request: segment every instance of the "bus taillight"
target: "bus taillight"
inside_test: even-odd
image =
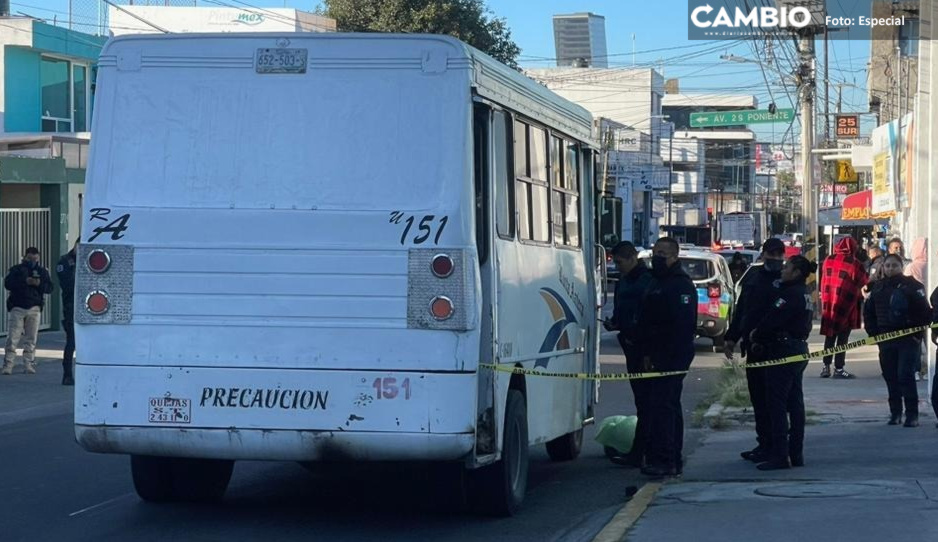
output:
[[[111,264],[111,259],[108,253],[104,250],[100,249],[96,249],[90,253],[87,259],[87,266],[92,272],[100,274],[106,272],[109,268]]]
[[[446,278],[452,275],[455,265],[451,257],[446,254],[439,254],[434,256],[431,263],[431,269],[434,275],[439,278]]]
[[[107,295],[104,291],[96,290],[87,295],[85,301],[86,307],[89,312],[94,315],[100,315],[106,313],[110,307],[110,303]]]
[[[454,311],[454,307],[452,301],[445,296],[437,296],[432,301],[430,305],[430,311],[434,318],[438,320],[445,320],[450,318]]]

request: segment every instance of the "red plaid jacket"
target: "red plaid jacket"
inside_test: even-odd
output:
[[[837,243],[834,254],[826,259],[822,267],[820,282],[820,289],[822,308],[821,335],[832,336],[861,327],[861,308],[862,298],[861,289],[869,280],[863,265],[855,256],[858,245],[852,237],[845,237]]]

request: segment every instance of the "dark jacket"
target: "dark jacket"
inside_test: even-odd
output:
[[[929,324],[932,318],[932,310],[926,298],[926,293],[923,285],[911,277],[901,275],[882,279],[875,282],[870,295],[864,306],[865,328],[869,336]],[[897,340],[921,340],[923,333],[917,333]]]
[[[931,320],[932,324],[938,324],[938,287],[932,293],[930,297],[930,302],[932,309],[932,316]],[[932,327],[931,331],[932,337],[938,336],[938,328]],[[938,377],[933,381],[938,382]],[[934,396],[937,394],[933,394],[933,398]]]
[[[753,270],[745,277],[745,281],[741,285],[741,291],[728,329],[725,335],[726,340],[736,342],[742,341],[741,350],[745,357],[749,343],[749,336],[751,332],[770,308],[778,291],[777,284],[780,279],[781,271],[772,272],[767,270],[763,264],[755,264]]]
[[[10,268],[4,280],[4,287],[10,292],[6,304],[7,311],[11,311],[15,307],[26,309],[30,309],[37,306],[41,309],[44,305],[44,295],[53,292],[53,287],[48,270],[40,265],[32,268],[25,261]],[[28,285],[25,280],[30,277],[39,278],[41,282],[39,286]]]
[[[74,290],[76,271],[76,256],[74,250],[65,254],[60,258],[56,267],[57,278],[59,282],[63,305],[63,319],[72,319],[74,312]]]
[[[643,356],[650,358],[654,371],[688,370],[695,355],[694,345],[697,324],[697,292],[693,282],[684,271],[680,262],[676,262],[663,276],[654,276],[641,304],[637,329],[640,346]]]
[[[751,332],[751,339],[753,343],[753,352],[762,348],[762,359],[769,359],[807,353],[807,340],[813,327],[813,307],[804,282],[800,281],[782,282],[775,290],[774,295],[768,296],[769,301],[768,306]]]
[[[620,334],[625,339],[634,344],[636,340],[637,319],[641,301],[653,279],[651,273],[643,262],[639,262],[630,272],[622,277],[618,282],[615,293],[613,319]]]

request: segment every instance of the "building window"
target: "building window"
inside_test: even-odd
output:
[[[41,61],[40,82],[41,88],[42,132],[68,132],[72,131],[71,113],[70,68],[68,61],[47,57],[43,57]]]
[[[53,57],[43,56],[41,60],[40,73],[41,99],[41,132],[76,132],[87,131],[89,126],[91,96],[88,66]]]
[[[87,67],[80,65],[74,65],[72,70],[73,76],[72,86],[73,92],[73,106],[74,132],[80,132],[87,131],[87,110],[88,92]]]
[[[900,50],[900,54],[905,57],[917,57],[919,50],[918,40],[919,36],[919,19],[907,19],[903,25],[899,26],[898,43]]]

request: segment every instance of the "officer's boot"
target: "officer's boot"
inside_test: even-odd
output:
[[[918,427],[918,405],[916,400],[909,398],[905,398],[906,418],[904,425],[904,427]]]
[[[889,404],[891,415],[887,425],[898,425],[901,423],[902,411],[902,399],[889,399]]]
[[[73,365],[71,361],[63,361],[63,372],[62,385],[69,386],[74,386]]]

